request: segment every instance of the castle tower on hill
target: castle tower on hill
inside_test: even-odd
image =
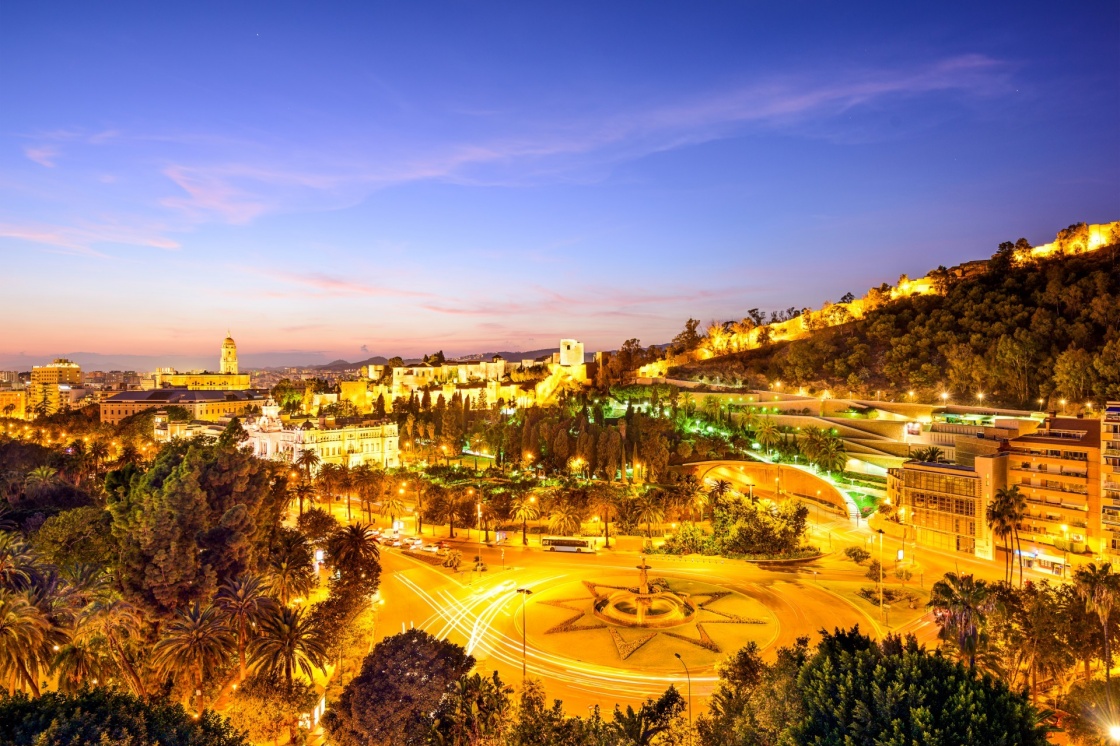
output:
[[[238,365],[236,345],[234,340],[229,336],[227,331],[227,336],[223,342],[220,361],[220,374],[238,375]]]

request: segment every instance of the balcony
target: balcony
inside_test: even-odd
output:
[[[1088,475],[1087,470],[1082,470],[1065,467],[1051,467],[1045,464],[1039,465],[1021,464],[1017,465],[1013,464],[1009,466],[1012,472],[1016,472],[1034,474],[1048,476],[1054,476],[1072,478],[1086,479]]]

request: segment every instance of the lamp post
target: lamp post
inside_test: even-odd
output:
[[[689,670],[680,653],[675,653],[675,657],[679,660],[686,673],[688,699],[689,721],[689,744],[692,746],[693,740],[693,736],[692,721],[693,723],[692,712],[691,683]]]
[[[883,587],[883,541],[884,529],[878,529],[879,539],[879,589],[880,611],[881,619],[885,618],[884,612]]]
[[[526,606],[526,600],[529,595],[532,595],[533,591],[527,588],[518,588],[516,592],[522,596],[522,607],[523,647],[523,687],[527,676],[527,645]]]

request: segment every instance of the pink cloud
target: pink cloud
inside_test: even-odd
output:
[[[264,200],[247,194],[231,185],[228,181],[218,178],[202,169],[174,166],[164,169],[164,174],[186,193],[187,197],[170,197],[161,201],[164,206],[180,210],[196,218],[203,218],[210,215],[217,215],[228,222],[238,224],[247,223],[270,209]]]
[[[39,225],[24,225],[0,222],[0,237],[24,241],[53,247],[61,253],[84,255],[99,258],[108,258],[106,254],[93,248],[96,244],[116,243],[172,250],[180,248],[180,243],[160,234],[158,230],[144,226],[101,222],[102,223],[73,226]]]
[[[55,168],[55,161],[61,152],[57,147],[49,145],[41,145],[39,146],[28,146],[24,148],[24,154],[30,160],[38,164],[48,168]]]

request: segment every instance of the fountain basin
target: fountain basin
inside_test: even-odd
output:
[[[618,590],[594,600],[593,614],[601,620],[610,624],[633,627],[656,628],[671,627],[687,623],[696,615],[696,607],[687,598],[670,591],[643,593],[626,590]]]

